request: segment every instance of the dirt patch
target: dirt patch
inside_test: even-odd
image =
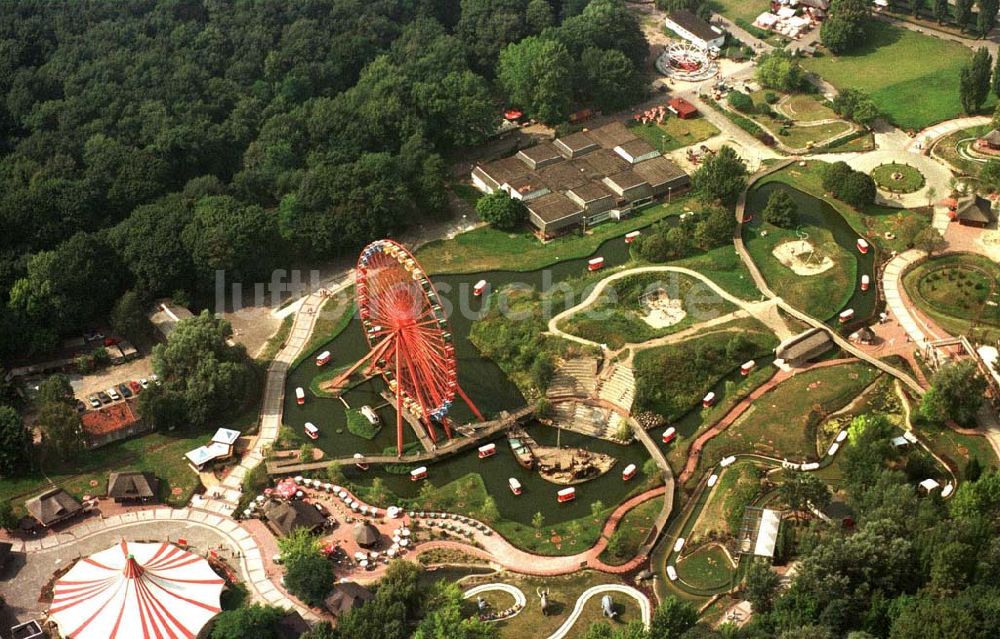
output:
[[[672,326],[680,322],[687,316],[682,299],[671,299],[666,290],[660,289],[644,297],[642,303],[647,312],[643,319],[648,325],[656,329],[660,329]]]
[[[233,339],[238,343],[243,345],[251,356],[256,355],[262,348],[270,336],[279,328],[282,321],[272,316],[270,307],[264,306],[244,307],[235,313],[229,312],[224,314],[223,318],[230,322],[233,328]]]
[[[834,266],[833,260],[828,256],[822,256],[816,253],[812,244],[806,240],[791,240],[775,247],[772,253],[779,262],[799,276],[812,276],[825,272]]]
[[[120,384],[143,378],[148,379],[153,372],[151,356],[147,356],[118,366],[110,366],[95,373],[83,376],[77,375],[70,376],[72,386],[77,398],[85,400],[88,396],[107,389],[112,386],[116,387]]]

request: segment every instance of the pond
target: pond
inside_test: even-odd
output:
[[[858,234],[834,207],[822,200],[781,182],[774,181],[766,183],[753,189],[748,195],[746,210],[754,219],[745,225],[744,238],[749,240],[747,231],[756,231],[762,223],[762,212],[771,193],[782,190],[789,194],[797,206],[799,221],[802,226],[813,226],[828,230],[837,244],[857,263],[857,280],[854,284],[853,292],[847,302],[829,317],[819,317],[831,326],[839,327],[838,316],[840,311],[851,307],[855,311],[854,320],[847,328],[852,330],[862,323],[867,323],[875,313],[877,297],[875,281],[867,291],[862,293],[859,280],[864,273],[875,279],[876,249],[873,245],[867,254],[861,254],[857,248]],[[817,286],[822,286],[822,275],[817,278]]]
[[[543,511],[549,525],[571,520],[589,513],[590,503],[599,499],[608,507],[621,501],[644,480],[641,468],[648,456],[641,444],[621,445],[562,431],[560,444],[611,454],[619,461],[607,475],[578,486],[576,501],[558,505],[554,496],[560,487],[543,480],[536,474],[518,466],[504,438],[497,439],[498,454],[486,460],[479,460],[475,448],[432,464],[427,481],[439,487],[472,472],[480,475],[505,518],[528,525],[535,512]],[[546,291],[560,282],[587,274],[587,258],[567,260],[533,272],[500,271],[455,275],[434,275],[432,279],[446,309],[454,309],[448,315],[456,353],[459,383],[487,419],[502,410],[514,410],[526,404],[524,398],[495,363],[482,357],[468,337],[472,324],[490,298],[473,296],[470,289],[480,279],[486,279],[494,291],[511,284]],[[372,441],[347,432],[345,408],[340,399],[319,398],[308,392],[305,406],[295,404],[295,387],[309,388],[310,381],[320,372],[312,355],[329,349],[333,356],[329,366],[347,366],[361,358],[368,350],[359,319],[355,317],[341,334],[319,348],[288,374],[283,421],[300,436],[305,421],[317,425],[321,434],[315,444],[330,457],[350,456],[356,452],[379,453],[395,445],[395,411],[379,396],[385,385],[380,378],[365,382],[344,393],[344,400],[354,408],[367,404],[376,407],[384,425]],[[390,474],[375,467],[364,473],[351,466],[344,469],[351,481],[366,486],[375,475],[383,478],[387,487],[402,498],[416,496],[421,482],[410,482],[408,475]],[[593,254],[605,257],[606,270],[629,262],[628,246],[621,236],[604,242]],[[556,444],[558,430],[538,424],[530,424],[529,431],[539,444]],[[456,423],[475,421],[471,411],[457,398],[449,414]],[[634,462],[641,470],[630,482],[622,482],[621,469]],[[524,487],[522,496],[513,496],[507,484],[508,477],[517,477]],[[409,447],[419,446],[410,426],[404,427],[404,439]],[[568,303],[580,302],[585,292]],[[667,223],[676,223],[676,218],[667,218]]]

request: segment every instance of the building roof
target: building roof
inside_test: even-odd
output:
[[[82,510],[82,505],[64,490],[60,488],[54,488],[26,501],[25,506],[29,514],[45,527],[74,515]]]
[[[990,201],[978,195],[973,195],[958,199],[956,210],[956,215],[959,220],[987,223],[992,222],[995,218]]]
[[[612,193],[605,187],[601,184],[596,182],[588,182],[569,191],[568,194],[573,195],[581,201],[587,203],[599,200],[608,197],[612,197]]]
[[[276,629],[278,639],[298,639],[311,628],[298,611],[293,610],[287,612],[279,621]]]
[[[91,411],[85,412],[81,417],[81,425],[85,434],[92,437],[102,436],[133,425],[139,419],[132,406],[134,398],[123,402],[119,402]]]
[[[577,156],[600,147],[597,143],[585,130],[556,139],[554,143],[556,147],[566,157]]]
[[[373,599],[374,595],[370,590],[354,582],[347,581],[334,584],[333,589],[324,601],[324,607],[333,615],[339,617],[345,613]]]
[[[231,446],[239,439],[241,432],[236,430],[224,428],[219,428],[213,436],[212,442],[220,443]]]
[[[647,180],[637,172],[633,169],[626,170],[605,178],[606,182],[609,182],[616,186],[623,191],[642,186],[648,184]]]
[[[158,302],[156,308],[149,316],[149,320],[164,337],[169,337],[180,321],[194,317],[194,314],[188,309],[182,306],[176,305],[169,299]]]
[[[980,139],[986,142],[992,146],[1000,146],[1000,130],[994,129]]]
[[[107,495],[115,499],[142,499],[155,498],[158,493],[159,481],[152,473],[142,472],[114,472],[109,474]]]
[[[327,519],[311,504],[297,500],[295,501],[268,501],[263,508],[263,512],[272,528],[281,536],[286,536],[300,528],[305,528],[312,531],[322,526]]]
[[[577,164],[569,162],[560,162],[542,168],[537,171],[538,175],[551,187],[553,191],[565,191],[579,186],[585,183],[589,180],[589,172],[583,169]]]
[[[777,358],[794,361],[809,356],[815,356],[814,352],[829,347],[832,343],[829,334],[824,330],[817,328],[813,328],[780,344],[776,349]]]
[[[768,509],[764,509],[761,514],[753,555],[773,558],[777,540],[777,536],[781,520],[781,516],[779,512]]]
[[[636,164],[632,167],[632,171],[638,175],[654,187],[670,182],[687,175],[679,166],[663,156],[659,156]]]
[[[697,108],[683,97],[674,97],[667,103],[680,115],[688,115],[697,113]]]
[[[607,149],[601,148],[578,159],[574,159],[570,163],[575,166],[586,172],[591,179],[600,179],[606,176],[615,174],[626,169],[630,166],[628,162],[611,149]]]
[[[521,150],[516,154],[526,158],[537,165],[543,163],[563,159],[562,155],[553,143],[549,142],[544,142]]]
[[[672,11],[668,14],[667,19],[693,35],[705,41],[709,41],[718,38],[721,34],[713,30],[710,24],[686,9]]]
[[[616,146],[615,151],[620,155],[625,154],[633,159],[653,153],[659,153],[651,144],[644,140],[637,138]]]
[[[805,7],[820,9],[825,12],[829,9],[830,5],[830,0],[799,0],[799,5]]]
[[[606,149],[612,149],[638,137],[626,127],[624,123],[620,122],[611,122],[595,129],[588,130],[587,133],[597,144]]]
[[[582,212],[580,206],[575,203],[566,196],[560,193],[551,193],[532,200],[527,205],[529,211],[546,223],[551,223],[573,215]]]
[[[353,529],[353,534],[356,542],[362,546],[369,546],[375,544],[381,536],[377,528],[367,522],[358,522]]]
[[[510,181],[504,184],[510,189],[511,194],[516,193],[522,196],[526,196],[544,191],[551,190],[548,184],[535,172],[529,172]]]
[[[500,159],[479,166],[476,168],[499,185],[507,183],[530,172],[530,167],[516,157],[509,157]]]

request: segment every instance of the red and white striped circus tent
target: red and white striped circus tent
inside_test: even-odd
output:
[[[80,560],[54,586],[54,596],[49,611],[50,618],[56,622],[62,634],[73,639],[193,639],[210,619],[220,611],[220,595],[225,583],[203,558],[168,543],[128,543],[123,540],[120,544]]]

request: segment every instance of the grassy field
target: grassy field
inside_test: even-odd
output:
[[[814,97],[809,95],[796,95],[791,97],[789,104],[785,109],[794,122],[785,122],[770,115],[758,113],[744,115],[754,120],[768,131],[780,142],[790,148],[799,149],[821,144],[854,128],[849,122],[837,120],[838,116]],[[769,92],[761,90],[753,93],[750,97],[758,108],[766,106],[765,94]],[[818,124],[811,124],[813,121],[835,119],[835,121]],[[804,116],[798,116],[798,108]]]
[[[709,139],[719,134],[719,129],[706,119],[702,117],[683,119],[675,117],[670,117],[662,124],[637,124],[631,127],[632,132],[648,142],[663,154],[668,153],[677,149],[697,144]]]
[[[1000,467],[996,454],[988,441],[985,437],[959,434],[946,427],[941,426],[921,425],[917,430],[918,435],[924,440],[933,451],[957,469],[959,476],[963,475],[967,463],[973,458],[978,459],[985,469]]]
[[[706,444],[700,463],[701,467],[716,463],[725,456],[740,453],[756,453],[799,460],[806,459],[815,460],[822,451],[817,450],[817,427],[824,417],[848,404],[876,379],[878,371],[871,366],[859,362],[829,367],[801,373],[780,385],[775,391],[757,400],[756,404],[723,433]]]
[[[769,4],[767,0],[712,0],[711,4],[713,9],[717,12],[732,20],[743,20],[752,24],[755,19],[762,13],[769,10]]]
[[[890,251],[901,251],[907,248],[899,239],[889,240],[885,238],[885,232],[896,233],[905,217],[917,216],[926,226],[930,225],[931,216],[929,208],[904,209],[873,204],[860,210],[854,208],[841,201],[826,195],[822,187],[822,175],[827,163],[820,161],[808,161],[805,166],[794,165],[769,176],[760,183],[764,184],[773,181],[778,181],[791,185],[800,190],[823,199],[832,206],[844,217],[854,230],[870,239],[881,248]]]
[[[46,478],[79,499],[85,495],[105,495],[109,471],[150,471],[160,479],[160,499],[166,504],[179,507],[185,504],[200,485],[198,477],[187,464],[184,454],[197,447],[208,443],[212,433],[173,436],[154,432],[140,437],[121,441],[84,453],[74,462],[61,464],[58,470],[46,469],[45,475],[32,474],[16,479],[0,480],[0,500],[11,500],[16,509],[22,509],[24,500],[50,487]]]
[[[878,187],[897,193],[912,193],[922,188],[925,182],[924,177],[920,171],[910,165],[892,162],[880,165],[873,170],[871,174]]]
[[[968,145],[976,138],[982,137],[993,128],[989,125],[982,125],[958,130],[940,139],[933,147],[933,155],[947,162],[964,175],[978,176],[984,163],[978,162],[964,158],[959,153],[959,147]]]
[[[724,549],[719,544],[707,544],[699,548],[679,561],[676,565],[678,576],[684,582],[697,589],[710,590],[720,589],[729,585],[735,572],[735,568],[730,561]]]
[[[601,297],[591,306],[563,322],[560,328],[567,332],[616,349],[627,343],[639,343],[674,333],[699,323],[736,311],[736,306],[721,298],[700,280],[680,274],[664,272],[639,274],[623,278],[608,285]],[[641,297],[658,289],[666,291],[671,300],[681,300],[686,315],[674,325],[656,329],[644,320],[648,312],[640,302]]]
[[[774,248],[798,238],[796,230],[779,228],[768,223],[763,223],[751,230],[744,233],[745,245],[772,290],[779,291],[784,300],[804,312],[819,318],[828,318],[844,306],[853,293],[857,276],[857,264],[852,255],[838,244],[830,231],[823,227],[803,225],[799,228],[808,234],[809,241],[813,246],[817,259],[829,258],[834,265],[824,272],[812,275],[799,275],[780,262],[773,254]]]
[[[955,254],[940,257],[923,262],[906,273],[903,278],[903,285],[912,302],[929,315],[951,334],[969,334],[972,322],[979,316],[980,323],[977,330],[986,333],[987,342],[1000,337],[1000,307],[986,302],[1000,302],[998,298],[990,299],[991,291],[994,287],[1000,287],[1000,267],[985,257],[971,254]]]
[[[801,122],[813,122],[818,120],[835,119],[840,118],[830,107],[814,95],[810,94],[793,94],[776,104],[774,108],[793,120]]]
[[[660,204],[644,209],[636,215],[621,222],[600,224],[585,233],[578,230],[544,244],[528,230],[510,233],[487,227],[481,227],[451,239],[434,241],[423,246],[416,254],[420,262],[429,273],[470,273],[494,270],[530,271],[546,267],[562,259],[573,259],[588,256],[604,241],[649,225],[665,217],[682,213],[686,209],[698,210],[700,206],[693,197],[675,197],[670,205]]]
[[[751,276],[732,245],[726,245],[686,258],[670,262],[670,265],[684,267],[694,270],[708,277],[729,293],[739,298],[751,301],[758,301],[763,297],[754,284]]]
[[[868,92],[881,110],[903,129],[919,130],[937,122],[954,117],[961,113],[958,88],[960,69],[972,57],[972,52],[960,44],[917,33],[875,20],[866,21],[869,35],[863,45],[848,55],[836,56],[828,54],[803,60],[803,66],[839,88],[856,88]]]
[[[663,505],[663,499],[657,498],[643,503],[626,513],[619,523],[616,533],[620,535],[622,542],[622,548],[620,554],[616,555],[606,549],[600,554],[600,559],[610,565],[621,565],[633,558],[652,528],[653,524]]]
[[[754,472],[754,463],[747,461],[740,461],[723,470],[708,500],[691,529],[688,539],[691,543],[697,544],[709,539],[730,534],[727,518],[732,505],[731,498],[736,493],[743,492],[741,488],[759,491],[760,481]]]

